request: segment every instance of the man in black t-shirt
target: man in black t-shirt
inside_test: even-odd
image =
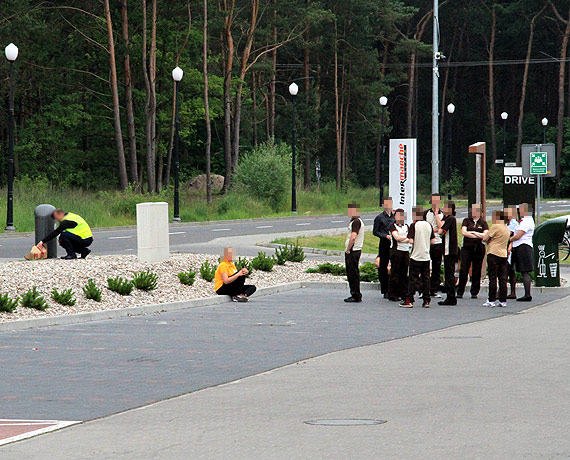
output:
[[[373,231],[373,235],[379,238],[379,244],[378,257],[379,261],[378,268],[378,275],[382,294],[384,295],[384,299],[388,297],[388,287],[389,283],[388,270],[387,270],[390,259],[391,236],[390,227],[395,222],[393,211],[393,202],[391,197],[386,197],[383,202],[384,211],[377,216],[374,221]]]
[[[458,258],[458,249],[457,226],[455,214],[455,203],[449,200],[444,207],[444,216],[441,227],[438,231],[443,237],[443,252],[445,280],[445,291],[448,297],[443,301],[438,302],[439,305],[456,305],[457,303],[455,292],[456,292],[455,266]]]

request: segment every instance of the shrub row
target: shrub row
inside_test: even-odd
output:
[[[305,271],[308,273],[314,273],[331,274],[334,276],[346,276],[346,269],[344,265],[338,264],[328,263],[320,264],[315,268],[311,268]],[[374,282],[378,280],[378,273],[377,268],[374,264],[369,262],[366,262],[360,266],[360,280],[364,282]]]

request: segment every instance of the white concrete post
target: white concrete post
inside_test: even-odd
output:
[[[165,261],[169,259],[169,226],[168,203],[164,202],[149,202],[136,204],[137,210],[137,227],[138,249],[138,258],[144,262],[153,263]]]

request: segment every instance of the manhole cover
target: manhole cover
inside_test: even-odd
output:
[[[310,425],[331,426],[359,426],[378,425],[383,424],[387,422],[386,420],[368,419],[318,419],[314,420],[310,420],[303,423]]]

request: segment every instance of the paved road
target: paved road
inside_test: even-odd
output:
[[[89,420],[254,374],[328,352],[385,341],[460,324],[514,313],[530,305],[512,302],[506,310],[481,307],[482,301],[464,300],[455,308],[434,306],[430,309],[403,310],[372,291],[365,295],[365,301],[354,308],[343,303],[344,291],[305,289],[281,294],[259,297],[247,304],[228,303],[221,306],[190,309],[184,311],[0,334],[0,367],[2,371],[0,382],[0,415],[13,419]],[[552,300],[570,291],[566,289],[552,294],[536,295],[534,305]]]
[[[570,341],[567,299],[520,314],[486,310],[469,301],[456,308],[402,310],[391,305],[369,301],[352,308],[331,301],[330,292],[312,290],[269,297],[246,306],[199,309],[178,314],[45,330],[40,334],[32,331],[1,337],[2,343],[13,346],[10,361],[1,363],[4,370],[17,366],[24,379],[15,379],[12,372],[2,378],[1,395],[26,397],[3,402],[2,413],[53,415],[83,419],[136,404],[147,398],[162,398],[166,393],[209,386],[333,350],[364,345],[497,316],[497,320],[472,323],[437,332],[331,354],[224,385],[0,448],[0,459],[124,459],[128,460],[239,459],[446,459],[450,458],[521,459],[559,459],[570,457],[570,399],[568,394]],[[312,426],[303,423],[312,419],[385,419],[386,425],[353,427]],[[75,399],[70,405],[57,394]]]
[[[170,230],[171,246],[171,252],[195,252],[204,248],[196,245],[210,242],[216,238],[242,236],[259,236],[307,231],[341,229],[346,227],[346,218],[342,216],[332,216],[298,216],[294,217],[248,221],[230,221],[199,224],[182,224],[172,225]],[[95,254],[127,254],[136,251],[136,228],[119,228],[115,230],[95,231],[95,241],[92,248]],[[0,234],[0,258],[22,258],[33,244],[33,237],[5,237]],[[543,212],[553,213],[570,212],[570,201],[548,202],[544,203]],[[367,213],[362,216],[366,224],[372,224],[376,213]],[[467,209],[461,208],[458,211],[458,219],[467,216]],[[489,212],[497,207],[491,206]]]

